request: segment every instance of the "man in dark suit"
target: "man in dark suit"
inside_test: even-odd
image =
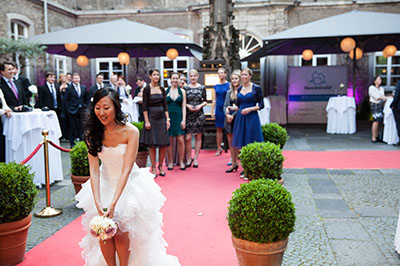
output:
[[[14,81],[15,69],[15,64],[10,61],[5,61],[0,64],[0,72],[2,76],[0,84],[0,87],[3,92],[6,102],[9,107],[14,110],[18,110],[22,109],[22,105],[26,105],[27,101],[22,84],[18,81]]]
[[[15,68],[15,73],[14,80],[16,80],[20,81],[24,89],[25,95],[27,99],[27,103],[29,103],[32,96],[32,92],[29,90],[29,86],[31,86],[31,84],[28,78],[24,77],[20,75],[18,65],[16,65]]]
[[[390,106],[392,109],[396,124],[397,132],[400,139],[400,81],[398,81],[397,85],[396,85],[394,97],[393,101]],[[396,146],[400,146],[400,140],[398,143],[394,144]]]
[[[83,138],[82,114],[86,106],[88,93],[86,86],[80,84],[80,77],[78,73],[74,73],[72,79],[72,84],[67,87],[64,97],[65,108],[69,116],[70,136],[69,136],[71,148],[73,147],[74,141],[78,139],[82,140]]]
[[[90,104],[91,99],[96,91],[102,88],[104,88],[104,83],[103,85],[104,78],[103,74],[99,73],[96,76],[96,84],[95,84],[89,88],[88,100],[88,104]]]

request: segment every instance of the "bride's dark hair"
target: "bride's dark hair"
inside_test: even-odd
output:
[[[96,114],[94,109],[96,104],[104,97],[108,96],[112,101],[114,105],[116,112],[115,116],[115,120],[118,125],[125,125],[126,121],[126,117],[122,111],[118,93],[116,90],[106,88],[102,88],[96,92],[91,100],[91,105],[88,113],[85,118],[84,123],[84,139],[86,144],[88,148],[88,152],[95,157],[102,149],[105,127],[98,118]]]

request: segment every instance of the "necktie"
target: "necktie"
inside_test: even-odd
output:
[[[14,84],[10,79],[9,81],[8,81],[12,90],[14,94],[17,99],[18,100],[19,100],[18,93],[16,88]]]
[[[81,94],[80,91],[79,85],[74,85],[76,89],[78,96],[79,98]]]
[[[51,89],[53,97],[54,104],[54,108],[57,108],[57,101],[56,92],[53,84],[51,84]]]

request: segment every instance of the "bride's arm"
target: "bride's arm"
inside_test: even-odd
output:
[[[114,196],[110,205],[105,215],[110,218],[112,218],[114,214],[114,210],[117,203],[124,189],[128,179],[129,175],[136,160],[138,150],[139,136],[139,132],[137,128],[133,126],[129,126],[127,129],[127,137],[128,141],[125,155],[124,156],[123,165],[120,178],[118,182],[116,190]]]
[[[92,190],[94,198],[94,201],[99,215],[104,215],[103,208],[101,203],[100,190],[99,169],[99,160],[97,156],[94,156],[89,153],[88,152],[88,157],[90,169],[90,177]]]

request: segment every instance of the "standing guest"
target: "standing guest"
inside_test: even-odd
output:
[[[2,76],[1,78],[0,87],[3,93],[6,102],[9,107],[14,110],[21,110],[23,105],[27,105],[27,101],[24,90],[22,84],[18,81],[13,80],[15,73],[15,63],[10,61],[5,61],[0,64],[0,72]]]
[[[168,132],[170,139],[170,145],[167,150],[168,160],[168,170],[172,170],[174,161],[173,150],[173,139],[176,138],[178,143],[178,154],[180,169],[185,170],[184,158],[185,144],[184,138],[186,125],[186,92],[178,86],[179,82],[179,73],[173,72],[170,77],[171,81],[171,85],[166,91],[166,100],[167,100],[169,116],[171,120],[170,123],[171,124]]]
[[[46,81],[44,85],[38,87],[38,101],[35,105],[35,108],[40,108],[47,107],[51,110],[54,110],[57,114],[57,115],[60,120],[61,110],[61,94],[57,84],[55,84],[55,80],[56,80],[55,74],[51,72],[47,72],[45,76]]]
[[[27,99],[27,103],[29,103],[31,98],[33,94],[32,93],[29,89],[29,86],[31,86],[31,84],[28,78],[21,76],[20,74],[18,65],[15,65],[15,73],[14,80],[20,81],[23,87],[25,94],[25,95]]]
[[[8,107],[2,91],[0,88],[0,132],[1,132],[0,137],[0,162],[5,162],[5,136],[1,133],[3,132],[3,128],[2,117],[1,116],[6,115],[7,117],[11,117],[11,113],[12,113],[11,109]]]
[[[143,111],[142,104],[143,90],[147,85],[147,84],[142,77],[137,77],[136,80],[137,87],[133,90],[131,91],[132,99],[138,104],[139,108],[139,121],[142,122],[144,121]],[[138,97],[136,100],[135,97]]]
[[[89,104],[95,92],[100,89],[104,87],[103,80],[104,82],[104,75],[102,73],[98,73],[96,76],[96,83],[92,86],[89,89],[88,100],[88,102]]]
[[[160,73],[157,69],[151,69],[149,72],[151,82],[143,91],[143,111],[145,123],[145,127],[142,132],[140,143],[141,143],[149,147],[149,152],[151,164],[151,170],[154,175],[157,176],[156,165],[156,149],[159,148],[159,155],[158,153],[159,163],[158,168],[160,176],[165,176],[165,173],[163,169],[163,163],[165,158],[166,150],[170,143],[169,144],[168,130],[170,126],[170,119],[169,117],[165,91],[164,88],[159,85]]]
[[[86,86],[80,84],[80,77],[78,73],[73,73],[72,84],[68,86],[67,90],[66,90],[64,99],[65,105],[69,118],[69,124],[70,130],[69,137],[71,149],[74,145],[75,140],[82,140],[83,129],[82,124],[82,114],[86,106],[87,100],[87,91]]]
[[[400,81],[398,81],[398,82],[395,89],[394,96],[393,100],[390,106],[392,109],[393,114],[395,119],[397,131],[399,138],[400,139]],[[398,143],[394,144],[396,146],[400,146],[400,141]]]
[[[252,83],[251,80],[253,73],[251,69],[247,68],[242,70],[241,75],[242,86],[238,88],[237,105],[228,109],[231,111],[237,111],[233,128],[232,147],[239,150],[248,144],[255,142],[263,142],[263,138],[261,126],[258,113],[257,111],[264,108],[263,95],[261,88],[257,85]]]
[[[368,92],[369,96],[371,110],[373,118],[372,128],[371,126],[372,137],[371,142],[376,143],[383,140],[379,137],[378,131],[379,133],[379,124],[384,122],[383,121],[384,116],[383,113],[383,106],[384,106],[383,102],[388,98],[384,96],[384,91],[383,87],[380,86],[382,82],[382,80],[380,76],[376,76],[373,80],[372,84],[369,88]]]
[[[203,107],[207,104],[206,99],[206,90],[205,86],[198,83],[199,74],[196,69],[191,69],[189,73],[190,84],[186,88],[186,92],[187,102],[186,106],[188,110],[186,120],[186,150],[187,162],[186,167],[190,167],[193,161],[193,167],[198,168],[198,157],[202,143],[202,135],[205,130],[205,115],[203,111]],[[191,142],[192,138],[192,134],[195,134],[195,156],[192,161],[191,151],[192,147]]]
[[[66,76],[68,85],[72,84],[72,73],[67,73]]]
[[[238,149],[231,147],[232,141],[232,133],[233,129],[234,121],[237,111],[231,111],[231,108],[237,106],[237,98],[238,88],[240,87],[241,79],[241,70],[234,70],[231,75],[231,81],[230,88],[226,94],[225,100],[223,108],[225,112],[224,128],[227,134],[227,137],[230,149],[231,160],[232,164],[230,168],[226,171],[227,173],[237,171],[238,167]]]
[[[118,86],[117,85],[118,80],[118,76],[114,74],[113,74],[110,79],[109,89],[110,88],[116,90]]]
[[[127,102],[127,101],[129,98],[129,96],[126,90],[127,83],[126,82],[125,78],[123,76],[119,76],[117,80],[117,88],[116,90],[118,91],[120,100],[122,102]]]
[[[67,78],[65,74],[61,74],[59,75],[58,86],[60,92],[61,98],[60,106],[61,104],[61,118],[60,122],[62,134],[62,138],[65,139],[69,139],[69,129],[68,131],[69,126],[69,122],[67,110],[66,111],[64,99],[66,90],[68,86]]]
[[[179,84],[180,88],[184,88],[182,89],[186,88],[187,84],[187,78],[185,74],[181,74],[179,78]]]
[[[216,135],[217,151],[215,156],[219,156],[223,151],[221,147],[223,135],[224,122],[225,118],[225,114],[223,108],[227,91],[229,90],[230,84],[226,79],[227,72],[225,68],[222,67],[218,69],[219,84],[214,85],[212,104],[211,111],[212,109],[212,118],[215,119],[215,126],[217,130]]]

